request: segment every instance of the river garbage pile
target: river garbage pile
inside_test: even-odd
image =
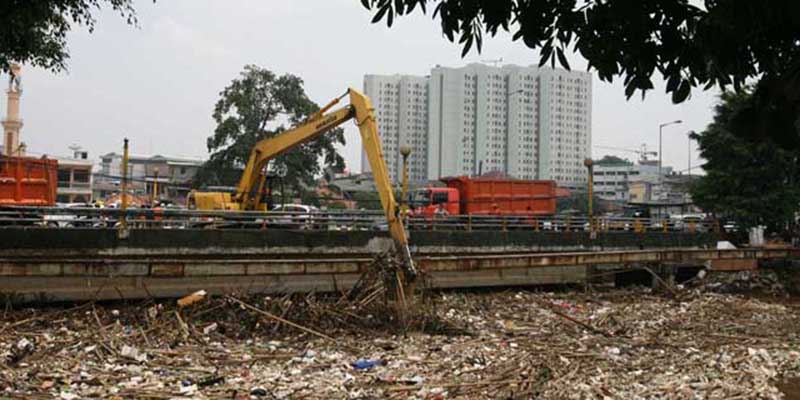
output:
[[[599,292],[570,291],[554,292],[514,291],[442,292],[424,294],[424,313],[399,325],[382,311],[383,297],[349,299],[309,294],[266,297],[262,295],[214,296],[194,292],[179,306],[175,300],[76,304],[53,308],[7,308],[0,324],[0,397],[73,399],[100,398],[356,399],[390,398],[405,399],[546,398],[781,399],[780,382],[800,375],[800,307],[787,299],[692,291],[676,298],[640,289],[616,289]]]

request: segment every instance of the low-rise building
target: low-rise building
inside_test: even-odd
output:
[[[638,195],[643,195],[650,192],[639,185],[633,191],[631,185],[635,182],[657,182],[659,170],[657,162],[643,160],[636,164],[624,162],[608,164],[595,164],[593,170],[594,192],[600,199],[622,202],[633,202],[638,201],[631,197],[633,192]],[[672,167],[663,167],[662,170],[666,175],[672,173]],[[648,193],[647,198],[651,197]]]
[[[57,182],[57,192],[56,201],[59,203],[89,203],[93,201],[93,177],[92,172],[94,164],[88,157],[88,153],[77,148],[72,148],[73,152],[72,157],[56,157],[58,163]]]
[[[698,176],[687,174],[678,174],[672,173],[663,177],[660,194],[660,200],[665,202],[690,204],[692,203],[691,190],[691,186],[692,184]]]
[[[129,189],[134,195],[145,196],[153,200],[181,203],[185,202],[185,197],[191,189],[191,182],[197,172],[204,162],[204,160],[157,155],[151,156],[131,155],[128,161],[128,181]],[[97,176],[95,187],[96,198],[105,198],[119,192],[122,178],[122,155],[114,152],[101,156],[100,170]]]
[[[648,206],[657,208],[660,214],[687,213],[696,212],[700,210],[693,205],[690,191],[692,183],[698,176],[677,174],[671,173],[660,178],[657,176],[637,180],[629,183],[629,203],[644,206]]]
[[[643,203],[654,202],[659,196],[660,189],[656,178],[651,180],[639,180],[628,183],[628,200],[632,203]]]

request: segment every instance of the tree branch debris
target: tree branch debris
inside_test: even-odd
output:
[[[0,396],[32,398],[228,398],[237,399],[342,398],[463,399],[486,398],[782,398],[777,384],[800,374],[800,309],[785,299],[685,290],[679,299],[663,297],[644,289],[614,290],[596,293],[556,292],[429,292],[400,335],[391,302],[381,295],[387,290],[373,279],[360,282],[352,291],[337,295],[289,294],[281,296],[247,295],[208,296],[183,308],[170,300],[133,303],[96,303],[61,309],[27,308],[10,311],[0,326]]]

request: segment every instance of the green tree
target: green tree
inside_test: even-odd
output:
[[[611,155],[606,155],[602,158],[594,161],[594,165],[634,165],[630,160]]]
[[[194,182],[195,186],[210,185],[226,185],[231,186],[236,184],[253,148],[258,141],[276,136],[287,129],[281,122],[297,125],[320,107],[308,98],[303,88],[303,80],[290,74],[278,76],[268,70],[249,64],[232,83],[223,90],[213,112],[213,117],[217,124],[214,135],[207,139],[207,149],[212,153],[209,160],[199,170]],[[344,161],[333,146],[337,143],[344,144],[343,129],[336,128],[277,157],[271,161],[271,169],[285,171],[285,176],[281,178],[286,188],[302,196],[308,188],[315,185],[314,176],[321,174],[320,158],[326,168],[343,169]]]
[[[344,202],[340,201],[332,201],[326,204],[329,210],[346,210],[347,206]]]
[[[358,209],[373,210],[381,210],[382,208],[379,195],[377,192],[354,192],[352,196],[352,200],[356,201],[356,206]]]
[[[540,50],[540,65],[557,62],[569,70],[566,54],[571,49],[587,59],[590,70],[595,70],[600,79],[609,82],[616,76],[624,78],[625,94],[630,98],[638,89],[643,94],[653,88],[652,75],[659,72],[666,83],[666,92],[671,94],[673,102],[680,103],[690,95],[692,87],[733,87],[737,91],[750,79],[761,79],[754,96],[739,118],[750,123],[735,131],[739,135],[772,136],[775,141],[786,146],[800,147],[800,3],[796,0],[747,1],[727,0],[705,0],[701,7],[688,0],[612,0],[600,1],[578,0],[360,0],[364,7],[374,12],[373,22],[385,21],[389,27],[399,17],[434,7],[432,17],[439,20],[443,34],[451,42],[459,41],[465,56],[474,46],[480,52],[484,34],[494,36],[500,31],[511,32],[513,40],[522,40],[527,47]]]
[[[755,142],[733,135],[731,131],[741,110],[749,105],[752,95],[748,89],[737,93],[726,92],[721,95],[713,121],[703,132],[691,136],[698,142],[702,158],[707,160],[703,167],[706,173],[692,187],[691,191],[694,202],[703,209],[737,221],[737,225],[743,229],[764,223],[771,232],[780,232],[793,217],[800,204],[800,152],[796,149],[785,149],[768,139]]]
[[[8,73],[11,62],[18,62],[59,72],[65,69],[69,53],[66,47],[66,36],[73,27],[84,26],[92,32],[96,21],[92,13],[105,5],[118,12],[131,26],[137,23],[133,0],[5,0],[0,2],[0,71]]]
[[[580,216],[585,216],[588,212],[588,194],[584,192],[579,192],[566,197],[561,197],[557,199],[557,212],[561,213],[569,211],[573,211]],[[597,195],[593,195],[593,215],[599,215],[609,211],[608,202],[599,198]]]

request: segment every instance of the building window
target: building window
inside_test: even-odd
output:
[[[79,183],[88,183],[89,181],[89,171],[87,170],[74,170],[73,173],[73,181]]]
[[[70,181],[70,170],[62,169],[58,171],[58,182],[61,183],[69,183]]]

